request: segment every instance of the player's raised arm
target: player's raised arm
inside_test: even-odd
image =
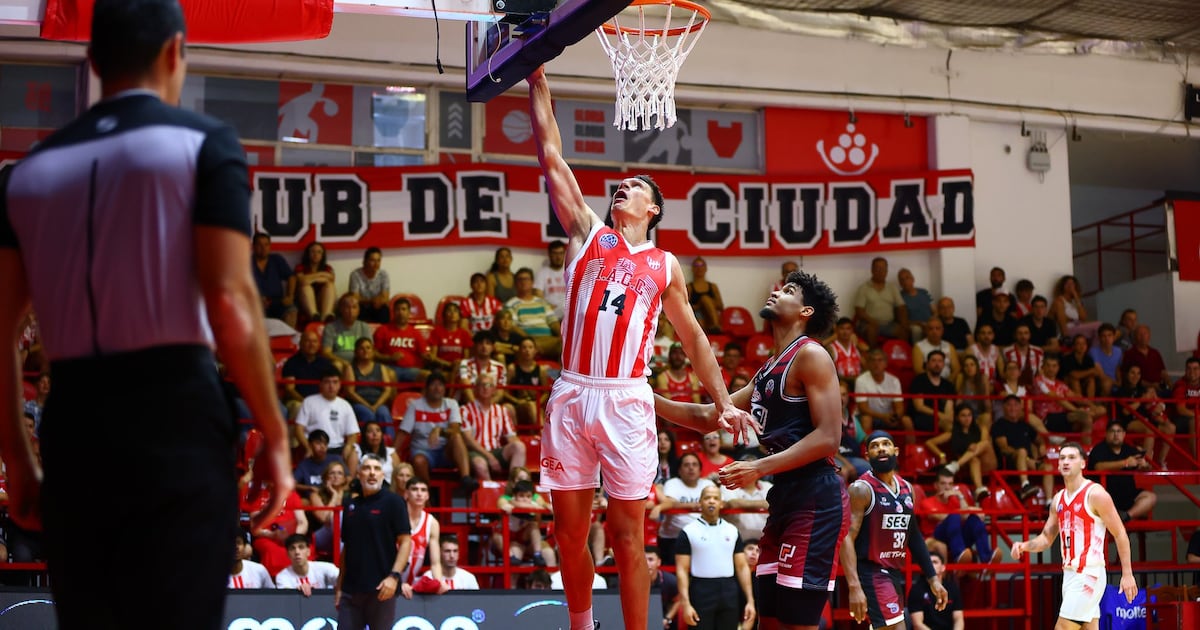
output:
[[[577,248],[581,246],[595,222],[601,220],[587,205],[573,173],[562,155],[562,140],[555,116],[547,79],[543,68],[539,67],[527,79],[529,87],[531,124],[538,148],[539,162],[545,175],[549,196],[557,218]]]
[[[718,417],[715,406],[710,403],[703,404],[679,402],[667,398],[659,394],[654,394],[655,414],[674,424],[697,431],[703,435],[720,429],[717,423]],[[750,399],[753,388],[751,383],[738,391],[731,393],[730,398],[733,406],[739,409],[746,410],[750,409]]]
[[[1132,603],[1138,592],[1138,587],[1131,568],[1131,558],[1129,541],[1126,530],[1114,505],[1111,496],[1103,487],[1097,485],[1092,488],[1088,496],[1088,500],[1093,510],[1100,515],[1105,526],[1112,535],[1116,544],[1122,572],[1120,584],[1120,590],[1126,597],[1128,602]]]

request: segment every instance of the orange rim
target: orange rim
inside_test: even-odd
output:
[[[614,26],[609,22],[605,22],[601,27],[606,33],[614,35],[618,33],[674,37],[682,35],[688,32],[695,32],[703,28],[710,19],[711,15],[708,9],[690,0],[634,0],[629,6],[660,5],[670,5],[691,11],[702,18],[690,26],[665,29],[661,28],[647,28],[643,29],[623,26],[619,27]]]

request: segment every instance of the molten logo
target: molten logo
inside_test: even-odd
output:
[[[816,147],[818,153],[825,164],[830,170],[839,175],[848,176],[860,175],[870,169],[879,154],[879,146],[873,142],[870,146],[870,155],[866,151],[867,140],[864,134],[856,131],[856,125],[852,122],[845,126],[847,131],[839,136],[837,145],[826,151],[823,140],[818,141]]]
[[[542,457],[540,464],[543,473],[565,472],[565,468],[559,460],[551,457]]]

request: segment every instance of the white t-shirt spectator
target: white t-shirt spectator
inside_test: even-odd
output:
[[[539,270],[535,276],[534,288],[541,291],[544,299],[554,307],[556,317],[561,318],[563,314],[563,308],[566,292],[566,286],[564,273],[565,267],[557,270],[551,269],[547,261]]]
[[[476,576],[461,567],[456,567],[453,578],[442,577],[442,582],[448,585],[451,590],[479,590],[480,588]],[[431,569],[422,573],[422,577],[433,577]]]
[[[702,492],[706,487],[715,485],[707,478],[700,478],[694,488],[688,487],[678,476],[668,480],[663,486],[664,495],[671,498],[680,503],[698,503]],[[667,517],[660,526],[659,537],[675,538],[684,526],[699,517],[699,511],[689,513],[668,513]]]
[[[236,574],[231,574],[227,585],[229,589],[247,589],[274,588],[274,583],[265,567],[261,564],[248,560],[242,560],[242,571]]]
[[[893,402],[902,400],[902,389],[899,378],[885,371],[882,383],[877,383],[870,372],[864,372],[855,381],[854,391],[856,396],[860,394],[882,394],[886,396],[863,397],[870,409],[878,413],[890,415],[893,411]]]
[[[550,575],[552,590],[563,590],[563,579],[560,571],[556,571]],[[608,588],[606,580],[599,574],[594,574],[592,590],[603,590]]]
[[[275,578],[276,588],[280,589],[299,588],[301,583],[306,582],[316,589],[330,589],[335,588],[339,574],[337,566],[331,563],[320,561],[309,561],[307,575],[303,576],[297,575],[292,566],[286,567],[277,574]]]
[[[399,430],[410,434],[413,447],[422,449],[439,448],[445,446],[445,435],[441,436],[439,443],[431,447],[429,443],[429,438],[435,428],[441,428],[444,432],[450,424],[461,424],[460,408],[456,400],[444,398],[440,406],[436,409],[430,406],[425,398],[421,397],[412,401],[407,408]]]
[[[722,518],[728,521],[737,528],[743,540],[761,539],[768,515],[765,511],[760,513],[756,512],[746,512],[735,514],[723,514]],[[727,503],[732,500],[766,500],[767,493],[773,485],[771,482],[759,480],[757,488],[743,488],[732,490],[722,487],[722,500]]]
[[[338,452],[344,445],[346,438],[360,432],[353,409],[347,401],[339,397],[329,400],[318,393],[305,398],[296,419],[296,424],[304,428],[306,435],[317,429],[325,431],[330,437],[330,452]]]

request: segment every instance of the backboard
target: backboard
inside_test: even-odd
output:
[[[467,99],[474,102],[485,102],[507,90],[527,77],[533,70],[556,57],[566,48],[588,36],[607,20],[628,6],[632,0],[561,0],[552,11],[520,24],[501,21],[499,14],[494,21],[473,21],[466,24]]]

